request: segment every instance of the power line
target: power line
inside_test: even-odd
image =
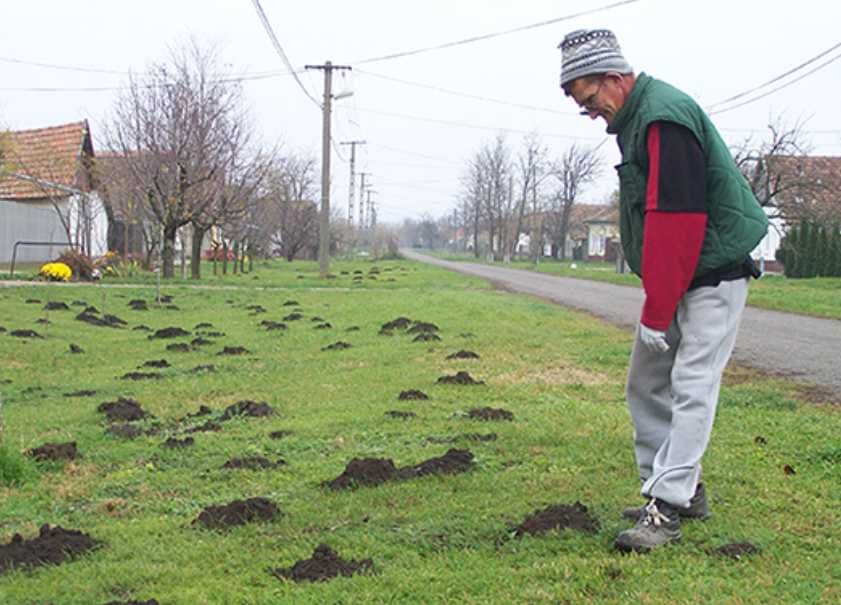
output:
[[[731,111],[731,110],[751,104],[776,92],[792,85],[814,73],[833,63],[841,58],[840,54],[820,64],[813,69],[788,82],[740,103],[727,107],[709,112],[710,115],[714,115]]]
[[[791,75],[807,66],[840,47],[841,47],[841,41],[830,48],[824,51],[793,68],[755,87],[708,106],[711,108],[734,101],[749,95]]]
[[[640,0],[625,0],[623,1],[584,11],[518,27],[487,34],[475,36],[451,42],[370,58],[353,62],[357,65],[394,59],[471,43],[546,26],[583,16],[598,13],[622,6],[635,3]]]
[[[579,112],[566,112],[555,109],[544,107],[518,103],[453,90],[433,85],[415,82],[358,69],[357,72],[369,76],[399,83],[406,85],[427,89],[454,96],[483,101],[513,107],[550,113],[555,115],[574,116],[579,117]]]
[[[301,89],[304,93],[317,107],[321,108],[321,104],[305,87],[299,77],[295,69],[289,60],[276,36],[270,23],[260,3],[260,0],[252,0],[252,3],[275,49]]]

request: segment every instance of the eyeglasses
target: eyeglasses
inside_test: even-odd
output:
[[[601,79],[595,91],[586,97],[579,105],[581,107],[585,109],[579,113],[582,115],[588,115],[592,110],[596,109],[595,104],[598,95],[604,83],[604,79]]]

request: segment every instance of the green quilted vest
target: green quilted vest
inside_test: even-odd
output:
[[[670,85],[642,73],[638,77],[630,95],[607,131],[617,135],[623,162],[616,167],[620,182],[620,236],[626,260],[636,274],[641,275],[646,185],[648,166],[646,135],[648,127],[654,121],[667,121],[687,127],[699,141],[706,159],[706,183],[708,218],[701,254],[694,277],[731,265],[743,259],[764,238],[769,221],[733,160],[730,151],[705,113],[690,97]]]

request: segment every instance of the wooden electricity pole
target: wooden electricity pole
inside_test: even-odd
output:
[[[329,230],[330,208],[330,157],[331,131],[332,74],[333,70],[351,70],[350,66],[333,65],[329,60],[322,65],[305,65],[306,69],[318,69],[324,72],[323,118],[321,202],[319,228],[319,272],[322,279],[326,277],[329,272],[329,249],[330,239]]]

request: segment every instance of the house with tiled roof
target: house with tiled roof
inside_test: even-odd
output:
[[[48,245],[20,245],[16,256],[19,261],[40,262],[53,259],[68,247],[76,248],[91,256],[102,255],[107,249],[107,220],[103,206],[96,193],[92,168],[94,152],[87,120],[64,125],[5,133],[3,147],[3,168],[0,174],[0,262],[10,262],[16,242],[56,242]]]
[[[619,241],[618,211],[616,207],[603,204],[576,203],[571,207],[565,242],[565,255],[567,259],[602,261],[615,259],[615,248]],[[558,211],[545,211],[531,214],[524,218],[524,228],[520,234],[516,248],[518,254],[529,254],[532,236],[542,236],[542,256],[559,257],[561,252],[550,242],[550,232],[558,227],[561,217]]]

